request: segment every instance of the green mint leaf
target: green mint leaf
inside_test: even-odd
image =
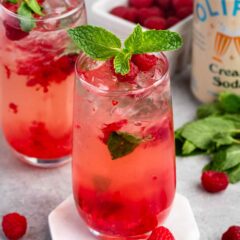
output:
[[[235,129],[236,129],[235,125],[232,121],[226,120],[220,117],[216,117],[212,116],[214,117],[210,117],[192,122],[186,125],[182,132],[182,137],[194,144],[197,148],[199,148],[203,150],[208,150],[211,146],[212,140],[214,136],[218,133],[225,132],[229,132]]]
[[[119,38],[118,38],[112,33],[102,28],[88,25],[84,26],[77,27],[73,29],[68,30],[68,33],[71,38],[76,45],[83,51],[88,55],[94,59],[99,60],[106,60],[110,58],[114,57],[119,54],[120,51],[121,53],[121,42]]]
[[[176,155],[179,156],[183,156],[182,151],[182,150],[185,140],[182,136],[182,134],[181,136],[184,126],[183,127],[176,130],[175,133],[175,141]]]
[[[126,39],[124,43],[125,47],[129,52],[133,53],[138,51],[139,46],[141,46],[143,41],[143,32],[141,26],[138,24],[135,28],[132,34]]]
[[[187,125],[186,123],[182,128],[179,128],[179,129],[175,131],[175,141],[176,155],[179,156],[183,157],[186,156],[192,156],[201,154],[205,154],[206,152],[207,151],[198,148],[192,143],[185,139],[182,135],[182,133],[184,129]]]
[[[21,29],[25,32],[29,32],[36,26],[35,21],[33,17],[31,9],[30,9],[26,3],[22,2],[22,3],[18,9],[18,15],[24,18],[20,18],[20,25]]]
[[[211,116],[216,116],[221,114],[222,112],[222,110],[220,108],[219,103],[215,102],[214,103],[210,103],[204,104],[199,107],[198,106],[197,112],[197,116],[199,119],[204,118]]]
[[[240,114],[226,114],[222,115],[222,118],[233,122],[235,124],[236,128],[240,129]]]
[[[225,112],[230,113],[240,113],[240,96],[237,95],[233,93],[225,92],[223,92],[219,94],[218,100],[221,106]]]
[[[227,171],[229,178],[230,182],[234,184],[235,183],[239,182],[240,180],[240,164],[235,167]]]
[[[150,31],[145,31],[143,34],[143,38],[142,43],[140,46],[136,47],[136,51],[134,51],[134,54],[147,53],[163,51],[168,51],[175,50],[181,47],[183,43],[183,41],[181,37],[178,33],[169,31],[167,30],[148,30]]]
[[[175,139],[182,140],[183,139],[181,133],[182,135],[183,128],[184,130],[185,124],[184,126],[180,128],[175,131]]]
[[[14,4],[17,4],[18,2],[18,0],[8,0],[6,1]]]
[[[124,75],[128,73],[129,73],[130,69],[130,64],[131,54],[128,52],[123,50],[123,52],[119,53],[114,59],[114,64],[115,72]]]
[[[183,145],[182,148],[182,154],[185,155],[189,155],[193,153],[194,151],[195,149],[196,151],[196,146],[192,143],[187,140],[186,140]]]
[[[230,132],[220,132],[216,134],[215,134],[212,140],[212,141],[215,146],[215,148],[220,148],[222,146],[226,145],[230,145],[234,143],[235,141],[235,140],[232,136]]]
[[[226,148],[220,150],[212,155],[212,160],[209,166],[209,170],[221,171],[225,171],[230,169],[240,164],[240,145],[233,145]]]
[[[43,16],[42,9],[38,2],[36,1],[38,0],[24,0],[24,1],[31,10],[35,13],[41,16]]]
[[[120,158],[127,155],[132,152],[133,152],[136,147],[141,143],[141,140],[130,134],[122,132],[112,132],[109,137],[107,144],[113,160]]]

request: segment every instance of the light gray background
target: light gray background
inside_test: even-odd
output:
[[[22,240],[51,240],[49,232],[47,218],[48,214],[60,203],[71,194],[71,165],[69,164],[57,169],[44,170],[31,167],[24,164],[19,161],[12,155],[0,134],[0,216],[10,212],[16,211],[22,213],[28,218],[29,228],[27,235]],[[232,185],[224,192],[219,194],[213,195],[207,193],[202,190],[199,184],[200,180],[201,170],[207,161],[206,157],[192,157],[183,159],[177,159],[177,191],[185,195],[189,199],[201,232],[201,240],[221,240],[222,233],[231,225],[236,224],[240,225],[240,184]],[[179,127],[184,123],[194,118],[196,108],[198,104],[190,92],[189,85],[189,71],[181,76],[175,77],[172,82],[173,90],[173,101],[175,121],[175,127]],[[0,230],[0,240],[5,239]],[[94,0],[87,0],[88,7]]]

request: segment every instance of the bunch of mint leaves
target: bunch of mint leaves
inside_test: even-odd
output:
[[[36,27],[35,19],[34,18],[34,14],[36,14],[40,16],[43,16],[42,8],[39,4],[37,0],[6,0],[9,2],[13,4],[18,4],[18,8],[17,13],[20,17],[19,20],[20,20],[20,24],[21,30],[25,32],[29,32],[34,28]]]
[[[208,170],[213,170],[221,172],[226,172],[228,175],[231,183],[235,183],[240,181],[240,96],[233,93],[223,92],[218,95],[217,101],[201,105],[197,110],[197,120],[187,123],[182,127],[175,131],[176,154],[179,156],[191,156],[201,154],[209,155],[211,162],[204,167],[203,171]]]
[[[68,33],[71,38],[78,48],[93,59],[103,61],[114,58],[114,64],[115,72],[120,74],[125,75],[130,72],[130,61],[133,54],[137,54],[150,53],[154,52],[175,50],[181,47],[183,43],[181,36],[177,33],[166,30],[151,30],[143,32],[143,31],[140,25],[136,26],[132,34],[125,40],[123,49],[121,41],[117,36],[103,28],[89,25],[83,25],[69,30]]]

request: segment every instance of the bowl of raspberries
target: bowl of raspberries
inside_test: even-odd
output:
[[[176,31],[180,33],[184,39],[184,47],[176,52],[171,52],[166,54],[170,62],[171,72],[173,74],[186,68],[186,67],[190,61],[191,55],[191,30],[193,6],[193,0],[113,0],[98,0],[93,4],[92,9],[95,19],[95,23],[100,26],[102,26],[119,35],[124,39],[131,33],[137,24],[143,25],[142,26],[147,29],[168,30]]]

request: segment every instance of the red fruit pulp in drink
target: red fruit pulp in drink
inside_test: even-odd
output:
[[[76,83],[75,94],[74,121],[73,156],[73,190],[76,203],[79,212],[90,228],[103,235],[123,237],[136,236],[142,236],[156,228],[158,224],[162,223],[169,211],[175,194],[175,160],[172,110],[171,110],[169,77],[166,73],[166,61],[159,55],[155,66],[148,71],[139,71],[133,83],[119,82],[117,77],[112,70],[111,61],[103,63],[88,62],[88,68],[83,70],[78,62],[79,76]],[[110,131],[132,134],[142,140],[133,152],[119,158],[112,160],[108,147]],[[157,86],[152,90],[150,86],[158,81]],[[118,102],[117,106],[112,104],[113,100]],[[134,92],[137,88],[141,92]]]
[[[64,8],[61,2],[59,7],[56,3],[52,4],[51,0],[43,1],[39,0],[40,3],[44,2],[49,6],[48,11],[42,18],[40,22],[36,21],[36,26],[28,33],[22,31],[19,24],[19,20],[17,15],[11,14],[1,4],[0,33],[0,53],[1,57],[0,62],[1,87],[2,91],[1,98],[2,123],[4,136],[11,147],[19,154],[26,157],[39,158],[43,160],[54,160],[71,155],[72,145],[72,131],[74,68],[77,55],[69,53],[71,41],[67,34],[67,28],[78,26],[86,23],[84,7],[81,0],[69,1]],[[61,13],[69,13],[68,18],[62,19]],[[59,17],[59,21],[50,19],[53,15]],[[76,9],[73,16],[68,7]],[[10,31],[12,27],[15,31]]]

